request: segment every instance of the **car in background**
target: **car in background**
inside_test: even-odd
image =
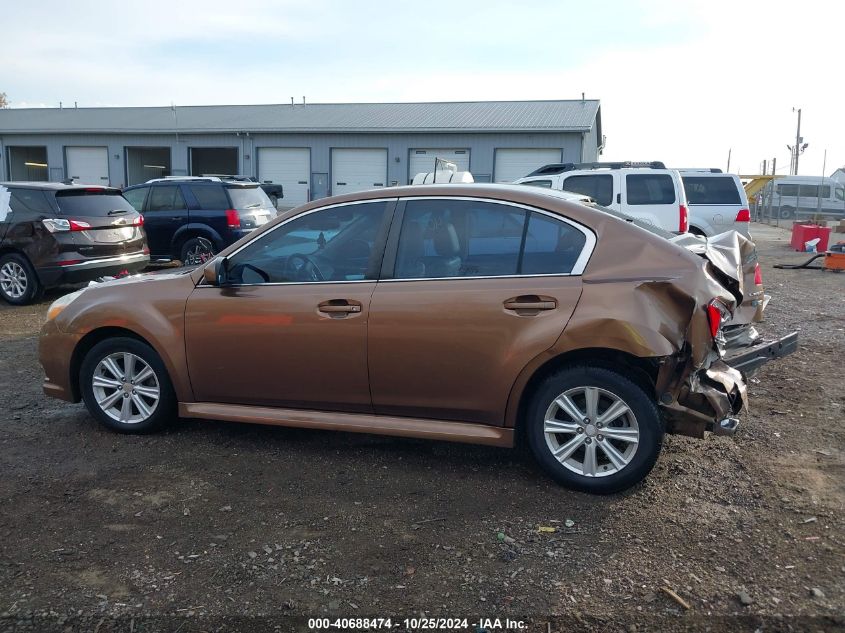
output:
[[[565,163],[544,165],[515,183],[587,195],[600,205],[639,219],[669,232],[682,233],[688,231],[688,212],[685,191],[680,175],[676,170],[668,169],[660,162],[626,162]]]
[[[709,237],[730,230],[734,230],[749,238],[750,209],[746,192],[738,176],[733,174],[723,173],[719,168],[710,169],[679,169],[688,201],[689,217],[689,231],[694,234]]]
[[[252,176],[238,175],[214,174],[202,174],[206,176],[218,177],[222,180],[226,180],[236,182],[251,182],[258,183],[268,196],[274,208],[278,208],[278,201],[284,198],[284,193],[283,185],[267,181],[260,182],[257,178]]]
[[[277,212],[264,191],[257,183],[228,181],[215,177],[167,177],[128,187],[123,190],[123,194],[130,204],[145,217],[145,224],[151,259],[181,260],[185,265],[195,265],[208,260],[216,253],[274,218]]]
[[[48,396],[86,404],[91,415],[110,429],[130,433],[151,431],[177,416],[437,439],[507,447],[523,437],[546,472],[564,485],[594,493],[612,493],[629,487],[646,477],[658,457],[665,431],[703,438],[705,431],[733,435],[746,399],[746,373],[795,349],[796,334],[772,343],[744,340],[728,346],[723,329],[761,318],[762,306],[750,303],[758,287],[756,251],[734,231],[716,245],[688,234],[672,235],[653,226],[573,200],[571,194],[513,185],[434,184],[364,191],[312,202],[272,221],[193,270],[167,271],[96,284],[52,304],[40,338],[39,355],[46,377],[43,389]]]
[[[143,228],[144,218],[124,199],[117,188],[38,182],[2,182],[0,186],[0,295],[6,302],[16,305],[28,304],[38,300],[45,289],[64,284],[86,282],[105,276],[137,272],[145,268],[149,261],[149,253]]]

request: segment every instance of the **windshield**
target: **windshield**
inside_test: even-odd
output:
[[[135,210],[123,196],[113,190],[85,189],[87,190],[65,190],[56,192],[56,200],[62,215],[69,215],[95,217],[104,217],[128,214],[136,214]]]
[[[235,187],[227,187],[228,192],[233,206],[236,210],[243,211],[264,208],[273,208],[272,204],[265,192],[259,186],[251,187],[245,187],[237,186]]]
[[[835,190],[835,195],[837,200],[845,200],[845,188],[839,187],[838,186]]]

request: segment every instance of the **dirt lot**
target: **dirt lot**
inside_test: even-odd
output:
[[[41,393],[35,340],[49,301],[24,309],[0,304],[0,504],[0,630],[177,631],[308,630],[306,621],[295,616],[393,617],[395,623],[412,616],[527,618],[533,630],[643,631],[648,630],[833,630],[845,624],[845,273],[773,270],[771,263],[805,259],[789,251],[786,231],[754,225],[767,289],[773,296],[762,331],[770,336],[801,330],[801,349],[793,356],[765,367],[751,383],[751,411],[736,438],[668,438],[657,467],[644,485],[624,495],[600,498],[571,492],[550,483],[521,452],[442,443],[198,421],[179,422],[162,435],[124,437],[99,428],[81,407],[47,399]],[[555,533],[538,533],[538,526],[557,527]],[[690,605],[684,609],[663,587]]]

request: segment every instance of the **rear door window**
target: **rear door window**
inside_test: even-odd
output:
[[[598,174],[594,175],[576,175],[566,178],[563,184],[563,189],[570,192],[577,193],[591,197],[598,204],[605,206],[612,204],[613,200],[613,176],[608,174]]]
[[[178,186],[174,185],[169,185],[165,186],[153,186],[150,196],[147,210],[150,212],[176,210],[185,210],[186,206],[184,198]]]
[[[527,181],[520,184],[548,189],[552,187],[552,180],[542,179],[544,180],[537,180]]]
[[[694,205],[741,205],[741,200],[737,185],[733,178],[726,176],[722,177],[716,176],[699,177],[691,176],[682,176],[683,181],[689,204]]]
[[[666,174],[627,174],[625,178],[626,182],[626,200],[629,205],[655,205],[672,204],[676,201],[674,181],[670,175]]]
[[[571,273],[583,250],[586,242],[586,236],[580,230],[565,222],[540,214],[531,212],[526,233],[520,274],[567,274]]]
[[[219,185],[190,185],[189,189],[196,199],[200,209],[207,210],[222,210],[230,208],[228,199],[225,191],[223,187]]]
[[[134,213],[135,209],[123,196],[114,191],[80,190],[61,190],[56,192],[56,201],[62,214],[72,216],[105,217],[127,213]]]

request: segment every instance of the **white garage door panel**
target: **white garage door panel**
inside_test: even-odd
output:
[[[66,154],[68,177],[82,184],[109,185],[108,157],[107,148],[101,147],[66,147]]]
[[[381,149],[333,149],[331,160],[332,165],[331,188],[332,195],[338,195],[386,186],[387,170],[387,150]]]
[[[301,205],[308,201],[310,173],[310,151],[306,148],[258,148],[258,156],[259,180],[263,182],[268,180],[283,185],[283,199],[278,202],[279,208],[291,208]]]
[[[527,175],[534,170],[546,164],[561,162],[562,154],[560,149],[511,149],[497,149],[495,155],[494,182],[512,182]]]
[[[414,148],[410,150],[409,169],[409,178],[411,182],[416,174],[434,172],[434,167],[435,159],[440,158],[445,159],[456,164],[458,171],[470,171],[470,149],[422,149]]]

